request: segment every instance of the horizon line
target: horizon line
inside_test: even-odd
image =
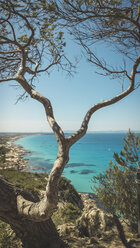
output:
[[[0,134],[13,134],[11,133],[16,134],[53,134],[53,131],[32,131],[34,132],[30,131],[0,131]],[[113,133],[122,132],[128,132],[129,130],[99,130],[101,131],[97,130],[93,130],[95,131],[87,131],[87,133],[111,133],[115,132]],[[77,131],[78,130],[64,130],[64,133],[73,133]],[[136,130],[130,129],[131,130],[129,131],[136,132],[140,132],[140,130]]]

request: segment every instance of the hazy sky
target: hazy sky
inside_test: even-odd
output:
[[[53,70],[49,77],[46,73],[39,77],[39,81],[36,88],[39,92],[43,94],[51,100],[54,110],[54,114],[56,119],[64,130],[77,130],[80,126],[86,112],[93,105],[103,100],[106,100],[121,92],[121,81],[117,80],[111,80],[95,73],[96,68],[87,63],[86,58],[83,56],[80,60],[77,70],[77,72],[73,77],[69,77],[64,73]],[[4,83],[0,85],[0,132],[46,132],[51,131],[47,122],[43,106],[39,103],[32,99],[28,99],[24,102],[20,102],[15,105],[18,96],[22,91],[9,86],[14,84],[12,83]],[[124,99],[114,105],[101,109],[94,114],[89,125],[89,131],[105,131],[128,130],[128,129],[140,131],[140,88]],[[109,64],[115,63],[117,67],[120,62],[120,57],[114,54],[102,44],[96,48],[98,54],[106,57]],[[79,47],[71,42],[67,46],[67,53],[72,58],[77,55],[79,55],[81,51]],[[129,62],[129,71],[131,71],[132,64]],[[126,80],[123,85],[128,86]]]

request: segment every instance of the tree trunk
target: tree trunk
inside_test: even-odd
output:
[[[18,226],[16,222],[16,221],[11,225],[13,230],[14,230],[17,235],[21,240],[24,248],[62,248],[66,247],[62,240],[61,240],[53,223],[51,219],[48,220],[44,222],[36,222],[25,220],[21,220],[19,224],[19,219],[18,222]]]
[[[45,221],[39,222],[35,222],[24,217],[18,213],[17,206],[17,195],[21,195],[26,198],[24,199],[31,200],[34,202],[36,202],[40,199],[36,196],[35,198],[33,195],[22,190],[12,184],[8,182],[1,176],[0,177],[0,202],[1,200],[0,209],[0,219],[9,224],[10,224],[11,228],[16,232],[17,237],[21,239],[24,248],[63,248],[67,246],[64,243],[60,238],[54,225],[51,219],[49,219]]]

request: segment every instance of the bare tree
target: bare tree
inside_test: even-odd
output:
[[[88,128],[88,124],[93,113],[102,108],[113,104],[119,101],[134,91],[137,87],[136,76],[139,72],[138,67],[140,63],[140,56],[136,57],[139,40],[138,32],[139,24],[139,17],[137,3],[132,4],[129,8],[124,6],[124,10],[120,8],[122,7],[117,0],[114,6],[110,3],[113,1],[60,1],[50,2],[43,0],[38,1],[28,0],[17,1],[11,0],[0,0],[0,58],[1,62],[0,67],[0,82],[13,81],[24,89],[23,97],[27,94],[32,98],[41,103],[44,107],[47,119],[56,137],[58,145],[58,153],[49,177],[44,198],[40,200],[36,199],[16,188],[0,177],[0,196],[1,200],[0,207],[0,218],[10,224],[22,241],[24,246],[28,248],[31,247],[51,247],[56,248],[65,246],[64,245],[57,234],[55,227],[52,222],[51,217],[57,207],[58,195],[58,187],[59,181],[65,166],[69,160],[69,150],[72,145],[85,135]],[[47,72],[52,68],[57,66],[70,72],[71,64],[64,55],[63,48],[65,45],[63,38],[63,32],[59,30],[57,23],[63,21],[63,25],[69,28],[85,49],[89,57],[89,61],[105,71],[106,75],[119,75],[123,74],[129,81],[129,87],[120,94],[109,100],[93,105],[87,112],[79,130],[69,137],[65,137],[64,132],[58,124],[54,117],[53,110],[50,100],[36,91],[33,82],[40,73]],[[105,61],[98,58],[91,49],[90,45],[102,39],[106,40],[109,42],[116,42],[117,48],[122,52],[131,57],[133,62],[131,73],[129,74],[126,69],[120,70],[115,70],[111,67],[108,67]],[[126,27],[120,25],[122,20],[125,20]],[[112,22],[117,24],[112,24],[112,32],[109,28]],[[130,42],[127,46],[127,41],[130,35]],[[108,2],[107,10],[104,2]],[[131,25],[131,31],[127,31]],[[88,25],[90,29],[85,29]],[[125,45],[125,50],[122,49]],[[128,13],[125,14],[126,9]],[[129,16],[131,12],[132,17]]]

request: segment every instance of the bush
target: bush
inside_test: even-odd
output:
[[[46,179],[46,175],[44,174],[40,174],[27,172],[19,171],[15,169],[11,169],[11,168],[9,169],[2,169],[0,170],[0,174],[5,177],[8,181],[20,187],[25,189],[25,190],[33,193],[37,193],[41,190],[45,190],[46,185],[47,183]]]
[[[73,204],[69,202],[66,202],[64,206],[65,207],[61,207],[57,210],[58,211],[54,213],[53,218],[52,218],[56,226],[61,225],[65,223],[75,223],[75,222],[77,219],[81,214],[81,209],[76,206]]]
[[[9,225],[5,223],[0,220],[0,248],[22,248],[20,240],[18,238],[17,239],[15,234],[12,230]]]
[[[5,156],[8,151],[9,153],[9,149],[4,147],[5,146],[0,146],[0,164],[1,166],[4,162],[5,164]]]
[[[61,177],[59,184],[59,191],[58,196],[61,201],[64,201],[69,202],[78,207],[82,209],[83,208],[83,204],[81,198],[81,197],[76,190],[73,185],[70,184],[70,180],[66,179],[68,178]]]
[[[93,186],[93,189],[96,193],[104,206],[111,212],[115,215],[119,217],[123,217],[129,220],[131,224],[137,225],[138,215],[137,197],[136,174],[139,164],[140,137],[136,135],[129,130],[126,138],[124,138],[124,149],[120,152],[120,156],[116,153],[114,153],[114,156],[116,163],[110,162],[109,168],[104,172],[93,178],[91,182],[98,183],[98,186]]]

